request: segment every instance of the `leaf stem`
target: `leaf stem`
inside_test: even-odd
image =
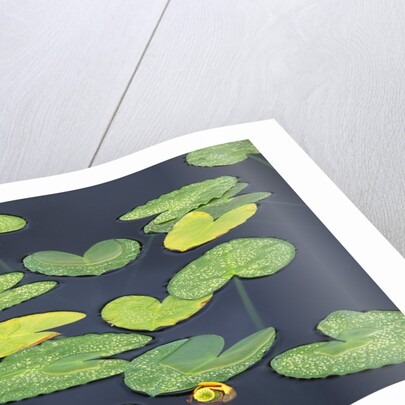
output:
[[[257,329],[260,330],[264,328],[264,324],[256,310],[244,286],[242,281],[236,276],[234,279],[235,286],[248,315]]]

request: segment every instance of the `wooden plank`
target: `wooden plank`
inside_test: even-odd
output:
[[[400,0],[389,1],[389,7],[384,0],[360,0],[352,3],[335,0],[303,1],[215,0],[172,0],[119,111],[95,160],[97,164],[125,155],[168,138],[208,128],[275,117],[321,167],[401,252],[405,254],[405,114],[405,78],[403,71],[405,56],[404,3]]]
[[[166,0],[145,1],[141,0],[57,0],[36,0],[14,1],[4,0],[0,9],[0,137],[1,144],[0,177],[2,182],[54,174],[87,167],[97,148],[101,138],[128,83],[165,6]]]

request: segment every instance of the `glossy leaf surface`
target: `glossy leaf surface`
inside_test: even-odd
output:
[[[103,309],[101,313],[102,318],[110,324],[119,327],[132,330],[144,330],[153,331],[161,327],[173,325],[183,320],[187,319],[204,307],[211,297],[211,295],[198,300],[180,300],[170,295],[161,302],[153,297],[135,295],[121,297],[114,300],[107,304]]]
[[[21,303],[41,295],[49,291],[55,287],[57,283],[53,281],[40,282],[36,282],[13,288],[23,278],[24,274],[21,272],[13,272],[0,275],[0,311]]]
[[[169,232],[164,241],[164,246],[170,250],[175,250],[183,252],[200,245],[215,239],[220,236],[226,233],[230,230],[244,223],[248,219],[256,213],[257,207],[255,204],[247,204],[232,210],[222,215],[216,220],[209,214],[205,212],[194,211],[186,215],[176,223],[171,231]]]
[[[249,140],[243,140],[212,146],[188,153],[186,159],[187,163],[194,166],[209,167],[231,165],[242,161],[248,158],[248,155],[253,154],[258,154],[260,153]]]
[[[52,276],[98,276],[106,272],[124,267],[136,258],[140,252],[140,245],[137,241],[128,239],[111,239],[98,242],[85,252],[83,256],[65,252],[57,251],[41,251],[28,256],[23,260],[24,266],[31,271]]]
[[[27,223],[25,219],[21,218],[21,217],[4,214],[0,214],[0,234],[4,233],[13,232],[21,229],[25,227],[26,223]]]
[[[291,262],[295,255],[295,248],[290,242],[274,238],[241,238],[232,240],[217,246],[207,252],[199,258],[190,263],[176,274],[169,283],[168,288],[169,293],[181,299],[197,299],[212,293],[225,285],[232,277],[251,278],[273,275]]]
[[[0,358],[4,357],[21,350],[38,344],[44,341],[58,336],[60,332],[50,331],[48,329],[64,325],[78,321],[86,316],[83,312],[57,311],[29,315],[11,319],[0,323]]]
[[[136,334],[121,334],[108,333],[99,335],[91,334],[82,336],[65,338],[46,342],[38,346],[21,351],[5,358],[0,364],[0,403],[4,403],[34,397],[41,394],[46,394],[102,379],[122,373],[128,365],[128,361],[117,359],[99,359],[144,346],[152,338]]]
[[[210,179],[200,182],[187,185],[179,189],[160,196],[159,198],[149,201],[145,204],[136,208],[119,218],[124,221],[133,220],[148,217],[154,215],[159,214],[149,225],[161,224],[175,219],[179,219],[189,212],[209,202],[213,199],[221,197],[226,192],[236,185],[237,181],[236,177],[227,176],[223,176],[214,179]],[[145,227],[145,233],[151,230]]]
[[[151,396],[167,393],[173,393],[192,389],[203,381],[225,381],[234,376],[241,373],[251,366],[259,361],[275,340],[276,333],[273,328],[266,328],[245,338],[221,354],[224,346],[224,341],[222,337],[215,335],[203,335],[176,341],[157,347],[133,360],[125,373],[125,383],[134,390],[146,393]]]
[[[333,375],[344,375],[393,364],[405,362],[405,316],[399,311],[376,311],[360,312],[343,310],[331,313],[327,318],[320,322],[317,328],[320,332],[337,340],[326,341],[308,344],[291,349],[277,356],[272,360],[271,365],[278,373],[286,376],[305,379],[318,378],[323,378]]]

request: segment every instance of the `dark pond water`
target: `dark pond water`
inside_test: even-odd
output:
[[[390,384],[405,379],[405,364],[373,370],[347,376],[305,381],[278,376],[268,365],[273,356],[295,346],[323,339],[315,330],[316,324],[330,313],[339,309],[362,310],[388,310],[396,308],[356,262],[306,206],[276,171],[250,158],[238,164],[221,168],[198,168],[186,166],[182,156],[118,180],[82,190],[0,204],[0,212],[24,216],[29,222],[29,228],[15,233],[0,235],[1,257],[8,269],[27,272],[23,283],[47,279],[24,270],[20,260],[28,254],[42,250],[58,250],[81,253],[100,240],[125,237],[140,241],[144,248],[142,255],[130,266],[98,277],[74,278],[56,278],[61,284],[50,293],[1,312],[0,321],[32,313],[56,310],[74,310],[88,313],[85,320],[58,329],[65,337],[94,332],[98,333],[125,331],[108,326],[100,317],[100,309],[109,301],[120,296],[132,294],[150,295],[162,300],[166,295],[166,285],[178,270],[216,245],[238,237],[278,237],[292,242],[297,248],[297,255],[292,263],[274,276],[242,281],[264,325],[273,326],[278,330],[278,338],[272,349],[259,364],[228,382],[238,391],[238,397],[231,403],[237,405],[263,404],[292,405],[346,405]],[[222,175],[231,175],[249,183],[249,187],[243,192],[270,191],[275,194],[260,204],[257,214],[242,225],[216,240],[185,253],[174,253],[162,248],[164,235],[149,236],[143,233],[142,228],[150,219],[121,223],[115,219],[137,205],[190,183],[216,177]],[[257,330],[249,317],[232,281],[217,293],[205,309],[190,319],[175,326],[150,334],[155,340],[142,349],[124,354],[118,357],[130,359],[158,345],[189,336],[211,333],[222,335],[228,347]],[[74,404],[121,405],[125,404],[164,405],[185,405],[188,395],[169,396],[152,398],[133,392],[124,385],[122,375],[60,392],[22,401],[28,405],[70,405]]]

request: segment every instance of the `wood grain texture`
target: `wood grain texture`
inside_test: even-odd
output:
[[[95,160],[96,164],[122,156],[169,138],[208,128],[263,119],[275,118],[401,252],[405,253],[405,78],[403,71],[405,59],[405,3],[401,0],[358,0],[354,2],[331,0],[273,0],[269,1],[251,0],[172,0]]]
[[[0,6],[0,126],[0,170],[2,182],[55,174],[87,167],[144,50],[166,4],[166,0],[89,0],[31,0],[17,1],[3,0]]]

